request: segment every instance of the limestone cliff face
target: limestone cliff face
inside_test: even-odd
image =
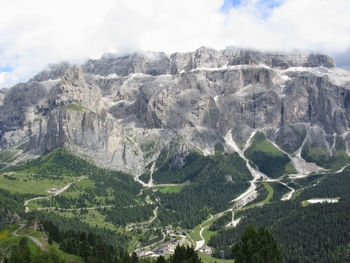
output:
[[[247,141],[254,130],[260,130],[283,149],[293,153],[303,144],[316,144],[327,149],[332,147],[334,132],[350,142],[348,134],[350,117],[350,73],[336,68],[333,59],[323,55],[307,53],[284,54],[278,53],[269,53],[233,48],[217,51],[206,47],[189,53],[176,53],[169,56],[163,53],[138,53],[122,57],[109,54],[98,60],[90,60],[82,65],[75,66],[64,63],[51,66],[26,83],[22,83],[0,93],[0,146],[2,150],[15,148],[28,155],[41,153],[65,145],[107,167],[137,174],[142,173],[168,145],[176,145],[179,150],[176,165],[181,166],[183,156],[192,148],[207,154],[212,154],[217,143],[225,144],[224,136],[230,131],[235,142],[239,145]]]

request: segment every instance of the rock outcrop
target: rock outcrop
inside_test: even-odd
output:
[[[50,66],[26,83],[22,83],[0,93],[0,148],[4,150],[13,148],[18,150],[29,157],[65,145],[105,166],[139,175],[155,160],[164,147],[178,139],[185,147],[178,146],[179,149],[196,149],[206,154],[212,154],[217,143],[225,143],[223,139],[228,131],[232,130],[233,140],[239,145],[244,144],[254,130],[262,130],[269,139],[291,154],[303,145],[316,144],[328,149],[332,146],[334,133],[350,142],[348,134],[350,118],[350,73],[335,67],[334,60],[324,55],[308,53],[270,53],[234,48],[218,51],[207,48],[201,48],[193,52],[167,55],[163,53],[148,52],[119,57],[108,53],[98,60],[90,60],[82,65],[72,65],[65,63]],[[180,152],[176,165],[181,165],[185,151]]]

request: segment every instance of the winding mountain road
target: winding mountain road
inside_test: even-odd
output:
[[[196,245],[195,250],[199,250],[200,248],[204,246],[205,242],[205,240],[202,234],[205,228],[208,228],[208,226],[204,226],[206,227],[201,227],[200,234],[201,240],[196,242]]]
[[[21,229],[25,227],[25,224],[20,224],[20,227],[12,233],[13,236],[18,237],[27,237],[33,241],[41,250],[46,251],[46,247],[43,245],[41,241],[40,241],[36,238],[32,236],[28,235],[20,235],[16,233],[21,230]]]
[[[39,196],[41,197],[30,198],[32,199],[25,200],[24,204],[25,208],[25,213],[28,213],[30,211],[28,207],[29,202],[42,199],[50,199],[52,196]],[[81,177],[80,177],[75,181],[70,183],[57,191],[53,196],[56,196],[57,196],[62,193],[66,190],[74,183],[76,183],[88,177],[83,176]]]
[[[157,241],[151,244],[144,247],[140,248],[140,250],[143,250],[154,246],[158,244],[163,242],[165,240],[166,236],[167,235],[163,232],[162,231],[163,238],[159,241]]]
[[[73,208],[63,208],[51,207],[47,207],[37,208],[38,211],[47,210],[56,210],[66,212],[76,211],[85,210],[95,210],[100,209],[116,207],[113,205],[105,205],[107,206],[91,207]]]
[[[158,208],[160,207],[156,207],[153,211],[153,217],[146,221],[138,223],[132,223],[126,226],[126,230],[131,230],[133,227],[138,226],[142,226],[151,224],[158,216]]]

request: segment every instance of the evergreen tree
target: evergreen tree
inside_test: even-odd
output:
[[[130,262],[133,263],[139,263],[139,259],[136,253],[134,251],[131,256],[131,258]]]
[[[124,253],[119,262],[122,263],[130,263],[131,259],[128,253]]]
[[[268,230],[261,226],[257,232],[253,225],[249,225],[244,231],[240,241],[234,245],[233,250],[234,258],[236,263],[263,263],[267,262],[276,263],[282,262],[282,255],[281,250],[278,246],[276,242]]]
[[[31,255],[29,247],[27,238],[24,237],[20,239],[19,245],[13,247],[11,253],[10,262],[13,263],[31,262]]]
[[[198,254],[194,251],[193,247],[186,246],[188,247],[180,246],[178,245],[175,250],[173,255],[170,258],[170,263],[202,263],[202,261],[198,256]]]
[[[164,257],[165,256],[160,256],[159,258],[158,256],[156,263],[166,263],[166,261]]]

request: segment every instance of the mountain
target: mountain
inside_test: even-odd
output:
[[[203,47],[193,52],[168,54],[157,52],[141,52],[121,57],[111,54],[77,65],[66,63],[51,65],[28,81],[0,91],[0,224],[9,224],[19,220],[37,218],[43,225],[42,237],[48,236],[47,245],[53,240],[63,252],[98,262],[114,262],[114,257],[127,256],[134,251],[139,256],[156,256],[173,253],[177,244],[194,246],[209,263],[217,260],[202,253],[210,253],[216,257],[233,258],[232,245],[238,241],[245,228],[252,224],[266,226],[282,247],[284,262],[348,262],[350,218],[349,212],[350,140],[350,73],[336,67],[334,60],[326,55],[305,52],[283,53],[259,51],[230,47],[220,51]],[[0,259],[7,255],[8,244],[6,238],[0,240]],[[3,237],[16,230],[17,226],[0,228]],[[105,247],[114,255],[107,258]],[[94,253],[99,242],[99,254]]]
[[[184,156],[193,150],[212,155],[216,145],[221,144],[225,151],[232,150],[227,140],[230,136],[237,145],[243,145],[255,130],[263,132],[269,140],[289,154],[293,154],[299,158],[299,172],[308,167],[301,157],[317,163],[319,157],[330,159],[335,153],[336,137],[340,141],[345,140],[347,150],[349,142],[350,74],[336,67],[333,59],[327,56],[313,53],[270,53],[230,47],[220,51],[203,47],[193,52],[170,54],[152,52],[136,53],[121,57],[108,53],[97,60],[89,60],[81,65],[72,65],[65,63],[50,66],[25,83],[20,83],[8,90],[1,90],[0,123],[0,150],[12,150],[12,160],[24,160],[65,145],[107,167],[139,175],[145,172],[150,164],[157,159],[163,148],[173,145],[178,156],[176,164],[181,166]]]

